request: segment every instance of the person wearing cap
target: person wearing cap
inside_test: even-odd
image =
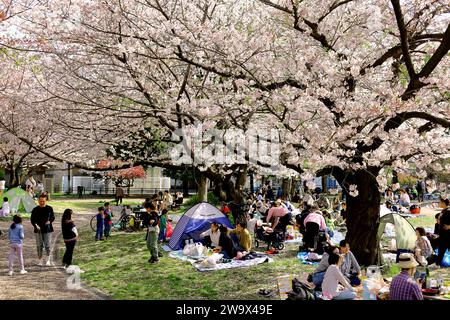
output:
[[[418,282],[414,281],[412,277],[416,271],[416,267],[419,265],[414,258],[413,254],[409,253],[402,253],[399,257],[399,261],[398,266],[402,269],[401,273],[393,278],[390,288],[390,300],[423,300],[423,296]]]

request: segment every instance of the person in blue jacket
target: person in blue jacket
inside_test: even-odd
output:
[[[104,218],[105,208],[103,207],[99,207],[98,210],[98,214],[96,215],[97,223],[96,234],[95,239],[96,241],[100,240],[104,240],[103,236],[104,222]]]

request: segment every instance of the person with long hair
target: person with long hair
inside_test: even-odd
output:
[[[63,214],[61,222],[61,226],[62,232],[63,237],[66,248],[62,261],[64,269],[68,267],[72,264],[73,254],[76,243],[78,239],[78,232],[75,224],[72,218],[73,211],[70,209],[66,209]]]
[[[450,199],[441,197],[440,202],[440,207],[443,209],[439,217],[439,227],[438,250],[438,255],[436,263],[437,265],[441,265],[446,251],[448,249],[450,249]]]

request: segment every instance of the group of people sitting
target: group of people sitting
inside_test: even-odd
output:
[[[330,299],[341,300],[353,299],[356,298],[356,293],[354,287],[359,286],[361,283],[360,279],[361,273],[361,268],[352,252],[350,250],[350,246],[346,240],[342,240],[338,246],[330,246],[326,247],[321,260],[315,271],[309,276],[309,281],[315,284],[315,290],[319,291],[321,290],[323,295]],[[339,284],[343,285],[346,289],[343,291],[337,291],[338,285]]]
[[[222,254],[224,259],[234,259],[238,260],[243,258],[246,255],[251,252],[252,244],[252,238],[245,222],[238,222],[235,229],[230,229],[223,225],[213,222],[209,230],[207,230],[199,235],[203,240],[203,244],[207,247],[212,248],[216,252]]]

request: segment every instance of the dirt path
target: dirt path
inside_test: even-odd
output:
[[[58,255],[58,247],[63,246],[59,218],[54,223],[55,232],[53,233],[52,246],[55,267],[43,267],[37,266],[38,261],[37,257],[35,240],[32,227],[29,220],[24,220],[25,236],[23,252],[25,267],[28,273],[22,276],[18,272],[18,260],[15,261],[13,277],[8,275],[8,265],[9,241],[4,238],[0,240],[0,300],[30,300],[96,300],[109,299],[106,295],[82,284],[80,289],[69,289],[67,283],[70,275],[66,274],[61,267],[61,259]],[[91,216],[77,215],[77,225],[81,226],[88,223]],[[10,222],[0,222],[0,229],[5,232],[9,229]]]

